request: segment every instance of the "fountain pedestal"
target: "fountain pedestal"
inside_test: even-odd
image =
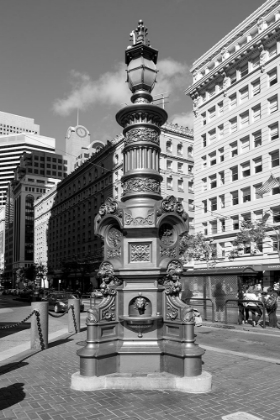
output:
[[[156,80],[157,51],[150,46],[143,22],[139,20],[139,25],[133,33],[133,45],[126,49],[126,59],[129,86],[133,94],[131,98],[132,104],[120,110],[115,118],[123,128],[124,139],[122,184],[123,194],[121,202],[108,197],[100,208],[95,220],[95,233],[104,238],[104,261],[99,268],[100,288],[104,297],[102,301],[89,311],[87,345],[77,352],[80,358],[80,371],[72,375],[71,385],[72,389],[91,390],[103,388],[136,389],[177,389],[188,392],[208,392],[211,388],[211,375],[202,371],[202,356],[205,351],[195,344],[194,333],[194,310],[180,300],[181,289],[180,276],[183,268],[179,258],[179,248],[180,236],[188,232],[188,216],[181,203],[173,196],[162,198],[160,186],[162,179],[159,169],[160,143],[160,127],[167,121],[167,114],[165,110],[153,104],[151,93]]]

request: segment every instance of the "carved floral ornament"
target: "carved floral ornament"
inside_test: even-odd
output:
[[[147,113],[149,112],[139,110],[139,111],[132,113],[130,113],[122,118],[121,124],[124,128],[132,124],[139,123],[148,123],[153,124],[157,126],[159,126],[162,124],[162,120],[158,115],[151,112]]]
[[[162,200],[160,208],[157,212],[157,216],[159,217],[160,216],[164,213],[175,212],[180,216],[186,221],[188,219],[188,215],[187,214],[184,210],[184,208],[181,202],[177,201],[175,197],[171,195],[172,196],[168,196]]]
[[[130,143],[134,142],[143,141],[153,142],[157,144],[159,144],[159,137],[158,133],[155,129],[147,128],[134,128],[127,132],[126,137],[125,139],[126,143]]]
[[[102,217],[109,214],[115,214],[119,216],[121,216],[121,213],[119,209],[118,211],[118,201],[110,197],[109,196],[101,206],[100,205],[99,211],[99,215]]]
[[[139,217],[141,216],[135,217],[133,219],[132,215],[126,212],[124,212],[124,223],[125,225],[138,226],[142,226],[153,225],[154,223],[154,213],[153,211],[149,213],[148,213],[147,217]]]
[[[138,178],[133,178],[126,181],[122,184],[123,191],[123,195],[136,192],[147,192],[160,193],[160,185],[159,181],[152,179],[148,178],[144,178],[136,177]]]
[[[181,262],[178,260],[172,260],[168,265],[166,275],[164,279],[163,284],[165,288],[165,293],[168,295],[175,296],[179,296],[180,293],[182,288],[182,285],[180,281],[180,277],[183,271],[183,267]]]

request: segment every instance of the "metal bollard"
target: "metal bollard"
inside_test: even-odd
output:
[[[48,309],[49,305],[48,302],[31,302],[31,312],[35,310],[39,312],[39,318],[34,314],[31,318],[31,349],[39,349],[43,350],[48,348]]]
[[[75,333],[80,332],[80,299],[68,299],[68,309],[69,307],[68,314],[68,332],[70,333],[74,332]],[[72,307],[74,308],[74,313],[72,308]]]

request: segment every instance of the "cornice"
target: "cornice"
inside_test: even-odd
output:
[[[194,136],[194,134],[193,130],[189,129],[190,128],[184,126],[180,126],[177,124],[170,123],[166,122],[161,128],[164,133],[168,132],[174,134],[175,134],[181,137],[191,137],[192,140]]]
[[[243,46],[237,51],[216,67],[211,70],[199,80],[185,90],[185,94],[192,96],[201,86],[205,86],[213,81],[215,77],[220,76],[222,77],[223,73],[226,73],[231,65],[236,65],[236,63],[242,61],[253,53],[256,49],[262,45],[264,46],[270,41],[272,37],[276,37],[279,36],[280,28],[280,19],[273,24],[264,31],[259,34],[250,41]]]
[[[268,14],[280,4],[280,0],[267,0],[264,4],[257,9],[242,22],[236,27],[217,43],[209,50],[193,63],[193,67],[190,69],[191,73],[196,70],[200,69],[202,67],[214,58],[217,54],[221,53],[222,49],[227,47],[235,41],[242,36],[250,29],[255,25],[256,25],[259,18],[264,17]]]

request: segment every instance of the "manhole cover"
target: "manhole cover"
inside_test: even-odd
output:
[[[222,420],[264,420],[260,418],[253,415],[249,413],[243,412],[236,412],[222,417]]]

